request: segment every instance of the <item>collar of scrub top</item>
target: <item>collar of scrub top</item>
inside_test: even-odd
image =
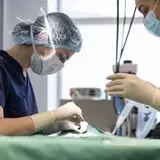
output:
[[[28,83],[28,72],[26,72],[26,78],[24,75],[22,66],[12,57],[5,51],[3,50],[4,51],[0,51],[0,58],[3,62],[4,61],[13,67],[17,74],[20,75],[23,80],[27,82],[25,83]]]

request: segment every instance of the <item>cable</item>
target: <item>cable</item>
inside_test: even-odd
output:
[[[119,45],[119,0],[117,0],[117,26],[116,39],[116,72],[117,72],[119,67],[118,66],[118,59]]]
[[[133,15],[131,21],[127,35],[122,49],[121,50],[120,57],[119,58],[118,65],[120,65],[120,63],[124,50],[129,36],[133,23],[135,17],[136,11],[137,8],[135,7]]]
[[[126,1],[128,0],[125,0],[124,5],[124,17],[123,24],[122,35],[121,46],[121,50],[123,48],[124,36],[125,27],[126,23],[126,5],[127,7],[126,3],[127,5]]]
[[[125,27],[126,21],[126,0],[125,1],[124,17],[123,27],[122,34],[122,39],[121,50],[119,59],[118,61],[118,56],[119,40],[119,0],[117,0],[117,31],[116,35],[117,33],[116,46],[116,73],[120,72],[119,71],[120,63],[125,47],[130,33],[131,29],[135,16],[136,11],[136,7],[135,7],[133,15],[131,21],[127,35],[123,46],[124,34]],[[113,134],[115,134],[117,130],[120,126],[119,127],[120,123],[123,123],[123,117],[122,120],[120,118],[117,122],[116,126],[113,132]],[[115,108],[117,115],[118,113],[118,111],[116,105],[116,97],[113,97],[114,108]],[[128,133],[129,131],[128,135],[130,135],[130,130],[131,130],[129,126],[126,128],[128,128]],[[128,123],[129,123],[129,119],[128,118],[128,122],[127,124],[129,125]]]
[[[122,32],[121,47],[121,51],[123,47],[124,38],[124,34],[126,21],[126,0],[125,0],[124,5],[124,14],[123,27]],[[120,72],[119,71],[118,55],[118,54],[117,52],[116,57],[116,73]],[[119,4],[117,3],[118,4],[117,7],[117,18],[118,20],[119,18]],[[117,26],[119,29],[119,21],[117,20]],[[118,44],[119,41],[119,37],[117,35],[117,42],[118,40],[117,44]],[[117,34],[119,35],[119,30]],[[116,44],[117,48],[118,48],[118,45],[117,46]]]
[[[116,66],[116,72],[117,74],[119,70],[118,67],[119,69],[118,62],[118,57],[119,49],[118,51],[119,47],[119,22],[120,24],[119,19],[119,0],[117,0],[117,25],[116,40],[116,64],[115,62]],[[113,104],[116,114],[120,114],[118,113],[119,111],[118,112],[119,105],[117,109],[116,97],[113,97]]]
[[[118,49],[119,35],[119,3],[117,0],[117,35],[116,48],[117,46],[116,51],[116,73],[120,72],[119,71],[118,55],[118,51],[117,47]],[[122,34],[121,47],[121,51],[123,47],[124,35],[126,21],[126,1],[128,0],[125,0],[124,9],[124,18],[123,25]],[[114,108],[117,114],[118,114],[119,111],[117,109],[116,97],[113,97],[113,102]]]

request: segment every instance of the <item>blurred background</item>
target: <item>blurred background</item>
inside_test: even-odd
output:
[[[39,76],[30,71],[29,72],[32,81],[36,96],[39,109],[39,111],[54,109],[60,105],[60,100],[70,100],[70,88],[77,87],[99,88],[103,92],[106,82],[106,76],[113,73],[112,69],[112,65],[115,64],[116,50],[116,0],[40,0],[0,0],[0,49],[6,49],[12,45],[10,31],[19,20],[16,18],[35,20],[40,12],[40,6],[48,13],[51,12],[63,12],[70,16],[75,22],[81,31],[83,39],[83,46],[81,52],[76,54],[73,58],[65,64],[65,68],[57,74],[49,76]],[[138,70],[137,75],[146,80],[150,81],[156,85],[160,86],[160,74],[158,74],[160,66],[159,60],[160,58],[160,40],[147,32],[144,28],[141,15],[137,10],[134,21],[123,55],[122,60],[132,60],[132,62],[138,65]],[[126,36],[133,13],[134,12],[135,4],[134,0],[128,0],[126,6],[126,18],[127,18],[124,35]],[[121,0],[120,3],[120,36],[121,38],[123,24],[125,1]]]

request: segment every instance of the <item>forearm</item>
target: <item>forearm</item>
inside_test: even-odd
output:
[[[0,135],[9,136],[17,136],[32,135],[30,134],[34,133],[35,129],[34,124],[31,118],[29,117],[25,117],[21,118],[10,118],[12,119],[6,118],[1,118],[0,121]]]
[[[44,113],[37,114],[29,117],[15,118],[1,118],[0,121],[0,135],[11,136],[20,136],[31,135],[37,133],[47,127],[54,124],[55,122],[55,116],[54,112],[42,112]]]

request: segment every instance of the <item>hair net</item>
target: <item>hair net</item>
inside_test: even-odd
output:
[[[47,47],[57,48],[61,48],[73,50],[77,52],[79,52],[82,46],[82,38],[79,30],[71,19],[71,18],[66,15],[63,13],[58,12],[54,12],[54,13],[45,14],[41,16],[38,17],[34,23],[29,20],[23,20],[14,27],[11,33],[12,34],[13,42],[17,44],[28,44],[26,45],[32,44]]]

